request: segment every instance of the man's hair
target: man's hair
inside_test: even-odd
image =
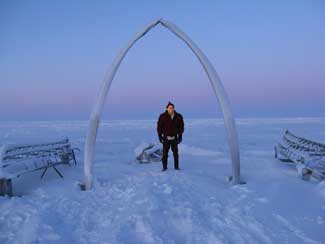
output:
[[[170,106],[172,106],[174,108],[175,107],[174,104],[169,101],[167,105],[166,104],[166,109]]]

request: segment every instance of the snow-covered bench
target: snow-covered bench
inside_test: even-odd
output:
[[[275,149],[275,157],[281,161],[295,163],[299,174],[303,179],[308,179],[312,176],[319,180],[325,180],[325,144],[313,141],[297,136],[290,132],[291,131],[286,130],[282,138],[282,142],[277,144],[274,149]]]
[[[46,174],[47,169],[52,167],[59,176],[63,178],[62,174],[60,172],[56,167],[57,165],[62,164],[70,165],[71,160],[76,165],[74,150],[71,146],[68,139],[58,141],[36,144],[10,145],[5,145],[0,148],[0,195],[12,195],[12,179],[33,171],[42,170],[41,179]]]
[[[160,144],[150,143],[142,143],[142,144],[138,146],[135,150],[136,155],[136,159],[139,163],[143,163],[158,162],[162,160],[162,156],[163,152],[162,151],[162,147]]]

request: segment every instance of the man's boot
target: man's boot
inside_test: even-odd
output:
[[[167,157],[165,157],[163,156],[162,160],[162,164],[163,166],[162,171],[166,171],[167,169]]]
[[[179,170],[179,165],[178,156],[175,155],[174,158],[174,166],[175,170]]]
[[[168,157],[168,153],[170,145],[167,143],[163,143],[163,148],[162,163],[163,167],[162,171],[166,171],[167,169]]]

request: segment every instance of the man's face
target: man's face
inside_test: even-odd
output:
[[[174,107],[171,105],[170,104],[167,108],[168,114],[171,115],[174,113]]]

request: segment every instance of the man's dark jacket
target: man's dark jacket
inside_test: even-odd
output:
[[[184,125],[183,116],[179,113],[174,110],[174,116],[172,120],[171,116],[168,113],[167,109],[165,112],[160,114],[157,124],[157,130],[158,134],[164,134],[164,138],[166,138],[168,136],[176,136],[176,134],[182,134],[184,131]]]

